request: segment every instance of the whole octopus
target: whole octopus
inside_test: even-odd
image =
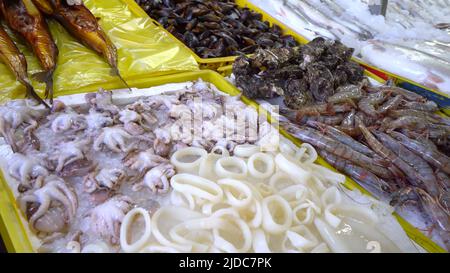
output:
[[[66,251],[75,246],[84,247],[101,240],[111,251],[118,251],[120,225],[126,213],[137,205],[153,212],[159,205],[159,200],[171,191],[170,179],[176,174],[176,169],[169,160],[170,156],[180,148],[191,146],[203,147],[209,151],[218,145],[231,152],[237,143],[256,141],[248,136],[234,140],[225,140],[222,135],[212,133],[225,126],[232,127],[232,119],[226,115],[236,116],[239,112],[250,118],[257,117],[256,110],[246,110],[246,105],[236,97],[227,97],[217,94],[217,89],[202,81],[192,83],[190,88],[174,93],[138,98],[133,103],[115,104],[112,92],[103,90],[85,95],[85,105],[68,106],[56,99],[51,109],[35,106],[24,100],[12,101],[0,107],[1,135],[13,150],[7,159],[5,172],[16,184],[15,192],[19,206],[32,231],[41,241],[40,251]],[[191,130],[199,134],[189,137],[184,133]],[[238,131],[245,132],[247,125],[243,123]],[[26,138],[26,134],[32,134],[33,138]],[[61,249],[61,244],[68,247]],[[194,117],[198,120],[192,123]]]

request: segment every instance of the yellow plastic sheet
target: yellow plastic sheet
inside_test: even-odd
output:
[[[84,0],[85,4],[99,20],[101,26],[118,49],[119,61],[119,69],[123,77],[127,80],[131,80],[139,76],[153,76],[178,72],[198,70],[198,64],[188,49],[175,42],[168,34],[156,26],[149,17],[139,15],[129,8],[126,3],[120,0]],[[48,20],[51,31],[59,50],[58,65],[54,75],[54,83],[55,97],[60,92],[105,83],[115,83],[117,89],[123,85],[116,76],[111,75],[111,69],[102,57],[80,43],[68,33],[63,27],[53,20]],[[4,64],[0,64],[0,103],[10,99],[24,96],[24,89],[16,80]],[[16,44],[25,55],[28,63],[29,76],[41,70],[37,60],[26,46],[21,42]],[[46,85],[32,80],[37,92],[43,94]],[[14,41],[18,41],[17,37],[13,36]]]

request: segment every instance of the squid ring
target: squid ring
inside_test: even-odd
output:
[[[227,179],[222,179],[217,182],[222,188],[226,197],[226,201],[232,206],[237,207],[245,207],[249,205],[252,200],[253,196],[252,191],[246,184],[238,180],[231,179],[225,178]],[[232,189],[234,188],[238,190],[240,196],[235,196],[230,188]]]
[[[171,162],[176,168],[178,172],[195,173],[197,173],[199,168],[200,164],[205,156],[207,155],[207,151],[203,149],[195,147],[189,147],[180,150],[174,153],[171,158]],[[192,156],[197,157],[194,161],[188,162],[182,160],[183,157],[189,157],[187,156]]]
[[[263,153],[259,153],[253,154],[248,160],[248,170],[251,175],[256,178],[261,179],[265,179],[269,177],[273,174],[275,168],[275,164],[273,158],[273,157],[268,154]],[[256,167],[255,165],[256,161],[260,161],[264,163],[265,167],[265,171],[259,171]]]
[[[216,174],[220,177],[225,178],[244,179],[247,175],[248,168],[246,163],[243,159],[234,157],[223,157],[216,161],[215,168]],[[228,170],[224,167],[234,167],[238,169],[240,171],[232,171]]]
[[[262,204],[263,220],[262,224],[264,229],[269,233],[274,234],[279,234],[286,231],[291,226],[293,219],[292,210],[289,204],[285,199],[278,195],[272,195],[262,200]],[[283,215],[282,219],[275,219],[275,215]],[[280,210],[275,212],[269,208],[276,208]]]
[[[120,228],[120,243],[121,247],[124,251],[128,253],[135,252],[142,248],[150,238],[151,234],[151,220],[148,211],[142,208],[134,208],[126,214],[123,219],[122,224]],[[127,238],[128,233],[130,226],[133,222],[133,218],[139,214],[144,218],[145,223],[144,232],[139,239],[132,243],[128,243]]]

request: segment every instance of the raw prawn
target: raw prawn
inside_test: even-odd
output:
[[[450,174],[450,158],[447,156],[441,153],[437,150],[423,144],[423,143],[413,140],[402,134],[397,132],[390,132],[390,135],[396,139],[405,146],[412,151],[423,157],[426,161],[435,167],[441,170],[447,174]]]

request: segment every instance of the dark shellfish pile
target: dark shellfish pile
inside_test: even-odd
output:
[[[243,92],[247,96],[251,98],[272,98],[278,96],[285,96],[285,104],[292,109],[297,109],[309,104],[325,102],[328,97],[334,94],[339,87],[360,82],[364,77],[362,68],[356,63],[350,60],[354,49],[348,48],[338,41],[326,40],[322,38],[316,38],[308,44],[290,48],[258,49],[255,55],[250,57],[242,56],[238,57],[233,65],[233,72],[236,78],[236,84]]]
[[[269,22],[262,20],[262,15],[247,8],[241,8],[237,6],[234,0],[216,1],[218,0],[202,0],[204,1],[192,0],[177,1],[171,0],[135,0],[148,14],[176,37],[181,40],[197,54],[203,58],[210,58],[232,56],[254,53],[257,48],[275,48],[290,47],[298,45],[294,38],[288,35],[283,35],[281,28],[277,25],[270,26]]]

